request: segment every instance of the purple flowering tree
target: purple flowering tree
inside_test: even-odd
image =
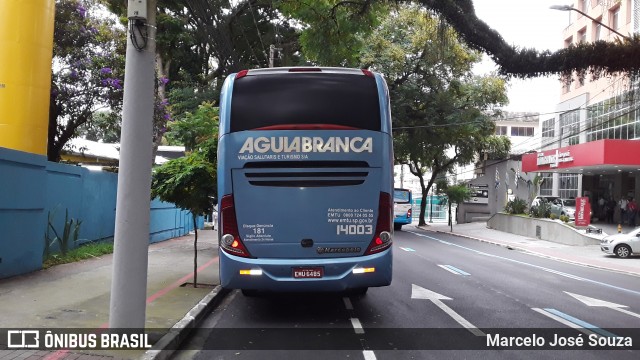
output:
[[[47,155],[50,161],[60,161],[62,151],[69,140],[78,136],[80,127],[90,127],[94,113],[107,111],[119,115],[122,106],[124,67],[124,56],[126,44],[125,30],[115,18],[111,19],[91,1],[71,0],[56,0],[56,6],[52,76]],[[113,116],[114,121],[119,121],[119,116]]]

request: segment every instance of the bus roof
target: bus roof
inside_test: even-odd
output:
[[[267,68],[244,70],[240,71],[236,77],[236,78],[248,75],[261,75],[274,74],[297,73],[313,72],[332,73],[342,74],[361,75],[374,76],[371,71],[364,69],[343,68],[333,67],[281,67],[279,68]]]

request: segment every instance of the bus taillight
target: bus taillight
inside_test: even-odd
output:
[[[393,208],[392,205],[391,195],[387,193],[381,192],[379,201],[378,218],[376,226],[375,234],[364,255],[369,255],[381,252],[389,248],[392,244],[391,228]]]
[[[221,200],[220,208],[222,237],[220,239],[220,244],[221,248],[230,254],[242,257],[250,257],[250,255],[243,243],[239,235],[235,210],[233,195],[225,195]]]
[[[412,209],[409,209],[407,212],[407,218],[410,219],[411,219],[412,215]]]

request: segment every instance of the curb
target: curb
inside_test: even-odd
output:
[[[140,357],[141,360],[166,360],[177,350],[179,345],[187,338],[193,329],[198,327],[211,310],[219,304],[230,291],[229,289],[225,289],[218,285],[197,304],[179,321],[155,344]]]

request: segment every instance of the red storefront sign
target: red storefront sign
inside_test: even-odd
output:
[[[588,226],[590,223],[590,215],[591,211],[589,199],[588,197],[577,197],[576,199],[575,226]]]
[[[557,172],[560,170],[577,170],[587,168],[596,169],[601,166],[606,165],[632,166],[637,168],[640,164],[640,140],[626,140],[604,139],[560,148],[552,150],[546,150],[541,152],[524,154],[522,157],[522,172]]]

